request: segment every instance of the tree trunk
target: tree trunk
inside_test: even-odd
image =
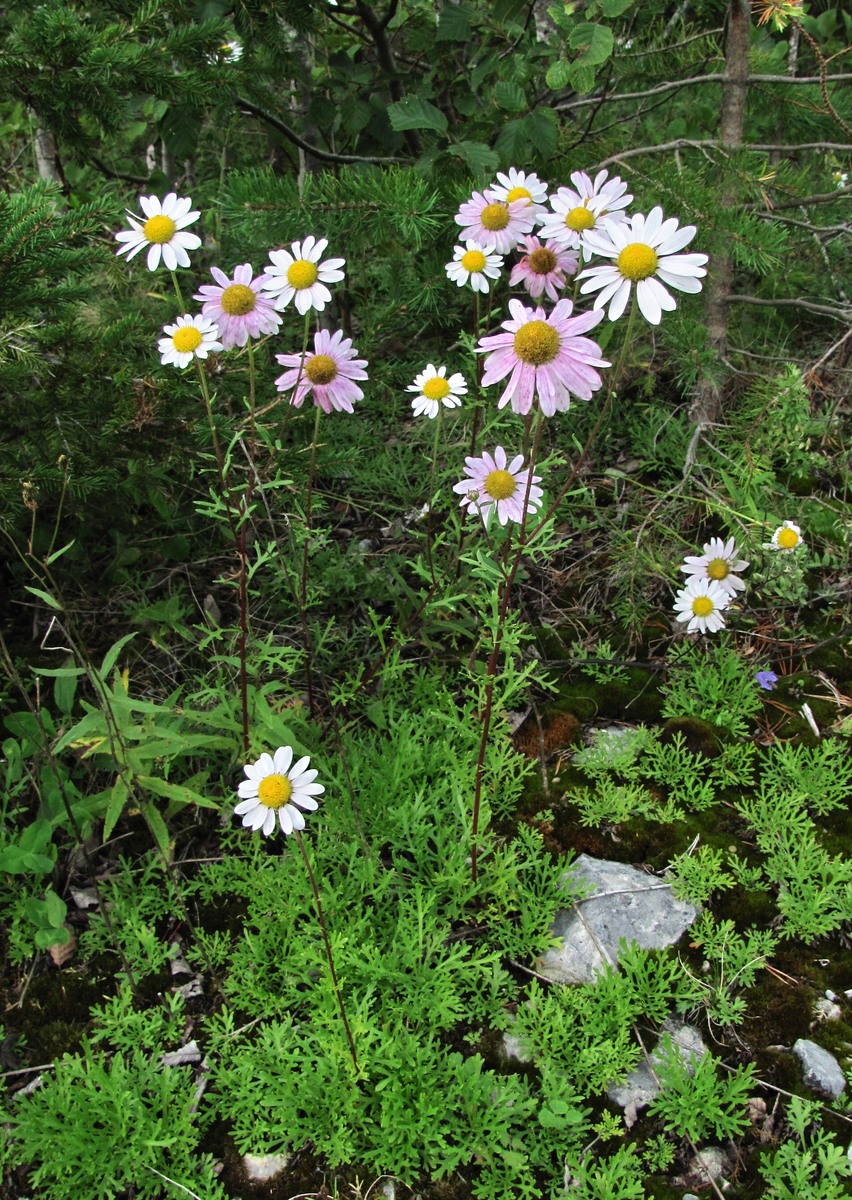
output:
[[[727,359],[727,321],[728,297],[732,292],[733,270],[733,256],[726,247],[711,258],[705,305],[705,316],[709,347],[714,353],[720,368],[717,377],[701,380],[690,414],[695,422],[714,423],[721,416],[721,391],[719,379],[723,374]],[[748,81],[748,60],[750,17],[750,0],[730,0],[725,51],[725,73],[727,80],[723,86],[720,131],[721,149],[737,150],[742,144]],[[733,207],[739,201],[737,176],[734,171],[725,168],[720,201],[722,210]]]

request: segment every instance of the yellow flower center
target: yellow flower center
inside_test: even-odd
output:
[[[730,574],[730,567],[727,561],[722,558],[717,558],[712,560],[707,566],[707,573],[709,577],[714,580],[723,580]]]
[[[172,340],[175,350],[181,353],[193,352],[202,343],[202,335],[198,328],[190,325],[178,328],[172,336]]]
[[[526,199],[528,203],[532,201],[531,193],[524,187],[517,186],[509,190],[507,194],[507,203],[511,203],[514,201],[521,199]]]
[[[481,212],[480,219],[482,226],[489,231],[500,231],[506,228],[509,223],[510,215],[507,205],[501,202],[496,202],[487,205]]]
[[[303,259],[294,261],[287,271],[287,281],[295,289],[299,290],[311,287],[316,282],[318,275],[318,269],[315,263]]]
[[[513,475],[505,469],[495,469],[486,476],[485,483],[485,490],[489,496],[498,501],[512,497],[517,490],[518,485]]]
[[[244,316],[255,309],[256,301],[256,294],[249,286],[241,284],[232,284],[224,289],[220,302],[223,311],[230,316]]]
[[[446,378],[437,376],[428,380],[423,386],[423,395],[432,400],[443,400],[451,391],[450,386]]]
[[[469,250],[462,255],[460,262],[465,270],[473,273],[482,271],[486,264],[486,257],[480,250]]]
[[[624,277],[635,281],[644,280],[653,274],[657,267],[658,257],[654,249],[643,243],[632,243],[624,248],[619,254],[617,260],[618,269]]]
[[[699,596],[694,599],[692,605],[692,611],[694,615],[700,618],[706,617],[714,611],[714,603],[709,597],[703,596]]]
[[[595,226],[595,216],[587,207],[583,205],[570,210],[566,215],[565,220],[565,226],[575,232],[582,232]]]
[[[143,226],[143,233],[148,242],[158,244],[164,244],[169,242],[176,232],[175,222],[169,217],[161,214],[148,219]]]
[[[533,320],[524,324],[514,335],[514,351],[521,361],[538,367],[550,362],[557,357],[560,345],[559,333],[544,320]]]
[[[785,527],[779,531],[777,538],[777,544],[784,549],[792,549],[796,547],[800,540],[799,536],[793,528]]]
[[[305,368],[305,373],[310,382],[315,385],[325,385],[334,380],[338,374],[338,369],[334,359],[330,355],[320,354],[315,354],[308,359]]]
[[[553,271],[557,264],[557,258],[553,251],[545,247],[541,247],[531,252],[528,258],[528,263],[531,270],[536,274],[545,275]]]
[[[292,784],[286,776],[279,774],[272,774],[265,777],[260,783],[258,789],[258,797],[261,803],[271,809],[278,809],[288,802],[292,794]]]

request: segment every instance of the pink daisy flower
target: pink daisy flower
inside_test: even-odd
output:
[[[467,507],[469,513],[479,513],[487,527],[492,511],[496,510],[499,522],[503,527],[510,520],[520,524],[524,517],[524,501],[527,496],[526,513],[535,513],[539,508],[543,493],[539,487],[540,477],[534,475],[530,483],[528,470],[523,470],[523,455],[517,455],[509,463],[504,448],[497,446],[493,456],[486,451],[479,457],[466,457],[467,476],[453,486],[454,492],[462,495],[460,507]]]
[[[560,299],[548,317],[543,308],[528,309],[516,298],[508,301],[512,319],[501,324],[506,333],[481,338],[476,352],[490,354],[486,360],[482,383],[486,388],[510,375],[509,381],[497,405],[501,408],[511,401],[513,411],[524,415],[530,412],[536,393],[543,415],[551,416],[558,411],[568,411],[572,394],[587,401],[603,382],[595,367],[609,367],[611,363],[602,359],[599,344],[580,336],[598,324],[601,314],[594,311],[572,318],[573,303],[568,299]]]
[[[544,294],[555,303],[559,299],[558,292],[563,290],[567,281],[566,276],[575,274],[579,265],[579,255],[573,251],[563,249],[556,241],[550,240],[543,244],[538,237],[528,236],[521,240],[526,252],[520,261],[513,268],[509,281],[511,287],[521,283],[532,297],[538,299]]]
[[[368,379],[365,369],[368,365],[367,360],[358,359],[352,340],[344,337],[342,331],[319,330],[314,337],[314,352],[304,354],[276,355],[277,362],[289,369],[275,380],[276,388],[282,392],[295,389],[290,402],[296,407],[301,407],[307,395],[313,391],[314,403],[328,414],[331,410],[353,412],[353,403],[363,398],[363,391],[354,381]]]
[[[202,315],[211,318],[218,326],[220,339],[225,350],[245,346],[249,338],[256,338],[264,334],[272,334],[278,331],[281,321],[270,299],[260,294],[264,276],[253,277],[253,269],[249,263],[235,267],[233,280],[229,279],[219,267],[212,267],[211,272],[218,286],[203,285],[193,297],[202,302]]]
[[[491,189],[486,189],[484,193],[474,192],[471,199],[462,204],[455,218],[456,223],[462,227],[461,236],[502,255],[514,248],[523,236],[532,232],[536,223],[535,207],[524,197],[509,202],[501,201]]]

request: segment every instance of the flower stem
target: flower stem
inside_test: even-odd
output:
[[[428,510],[426,514],[426,544],[428,565],[433,586],[437,583],[432,556],[432,540],[433,506],[436,493],[437,460],[440,438],[443,406],[439,400],[435,423],[430,478],[430,486],[428,496]]]
[[[313,893],[317,913],[324,941],[327,958],[334,986],[339,1009],[346,1033],[352,1058],[356,1073],[360,1070],[357,1058],[354,1042],[343,1003],[339,983],[334,964],[332,952],[316,880],[299,830],[294,830],[294,835],[304,862]]]
[[[312,508],[313,486],[322,409],[317,404],[315,414],[315,420],[311,447],[305,505],[305,524],[303,550],[299,592],[299,599],[303,629],[306,659],[306,678],[309,706],[312,716],[316,711],[314,695],[310,639],[307,618],[307,579],[310,536],[312,521]]]

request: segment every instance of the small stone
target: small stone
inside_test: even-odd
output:
[[[717,1147],[708,1147],[699,1151],[689,1162],[684,1180],[688,1180],[691,1185],[705,1185],[719,1179],[725,1166],[725,1154],[723,1150]]]
[[[290,1155],[276,1154],[278,1155],[243,1155],[243,1165],[249,1179],[254,1182],[266,1182],[275,1178],[285,1170],[289,1162]]]
[[[607,1088],[607,1095],[610,1100],[624,1109],[625,1124],[629,1130],[635,1123],[641,1110],[648,1106],[661,1090],[655,1075],[656,1070],[667,1058],[662,1041],[650,1056],[650,1064],[644,1060],[620,1084],[610,1084]],[[670,1017],[661,1026],[661,1035],[668,1034],[671,1039],[674,1052],[686,1065],[690,1073],[694,1075],[695,1063],[708,1052],[698,1031],[692,1027]]]
[[[831,1021],[840,1019],[842,1016],[842,1010],[839,1005],[834,1002],[829,998],[820,998],[815,1003],[813,1009],[814,1018],[813,1025],[823,1021]]]
[[[807,1039],[798,1039],[793,1047],[793,1052],[801,1061],[803,1068],[803,1077],[806,1085],[835,1099],[842,1094],[846,1086],[846,1079],[843,1071],[835,1057],[821,1046]]]

